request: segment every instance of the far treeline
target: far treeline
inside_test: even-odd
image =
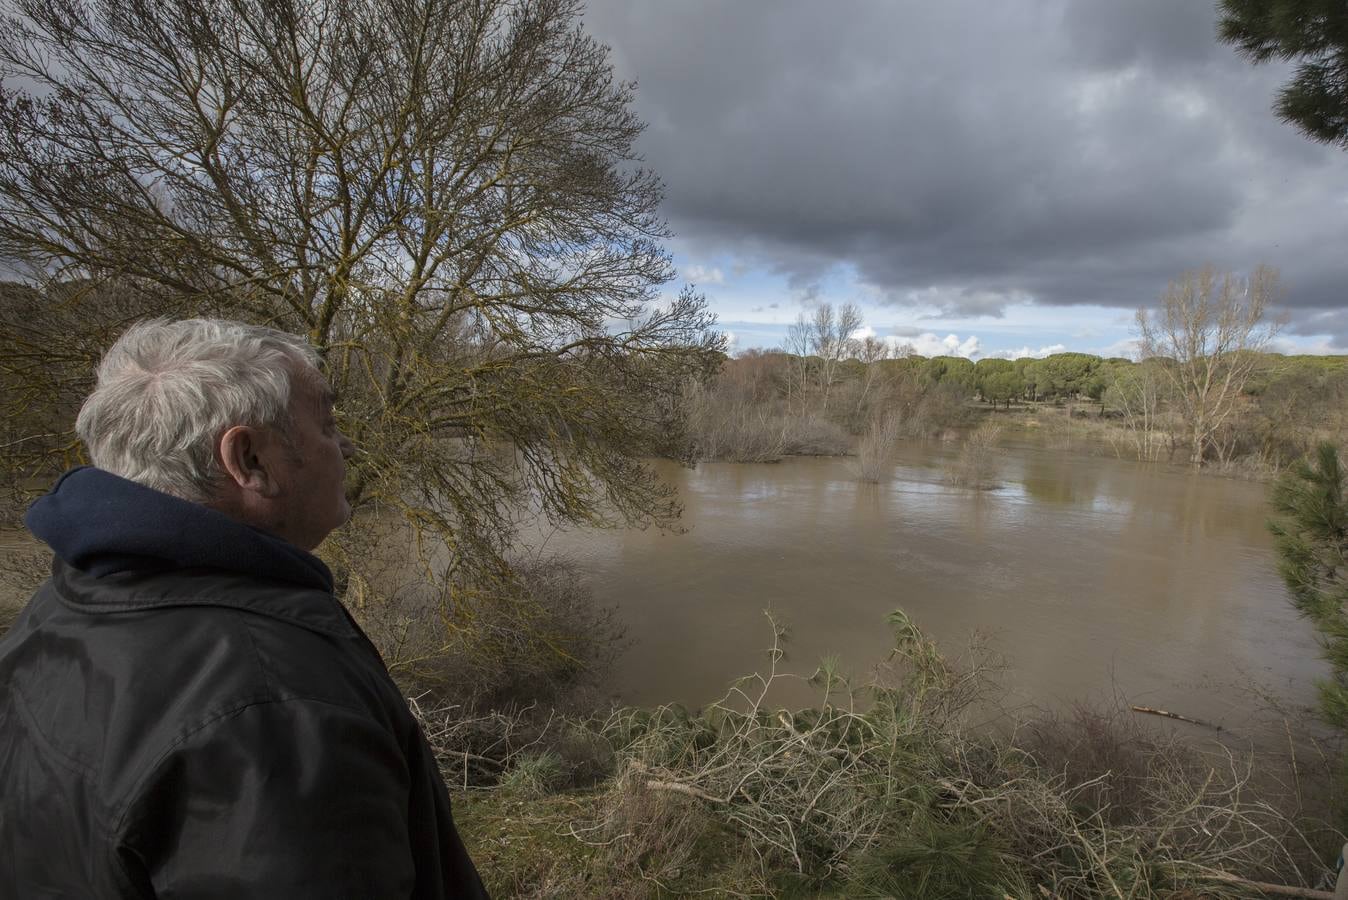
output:
[[[849,339],[860,323],[854,308],[824,306],[794,326],[784,349],[746,351],[726,361],[716,381],[692,391],[689,407],[700,457],[749,461],[801,455],[849,452],[853,435],[931,437],[971,424],[992,411],[1043,413],[1030,421],[1053,430],[1093,436],[1108,443],[1122,457],[1276,471],[1306,457],[1321,440],[1341,441],[1348,432],[1348,356],[1284,355],[1262,349],[1273,329],[1221,347],[1221,341],[1161,340],[1166,312],[1138,314],[1147,324],[1141,344],[1154,350],[1140,361],[1068,351],[1038,358],[972,360],[953,356],[924,357],[869,337]],[[1227,280],[1233,292],[1249,290],[1245,280],[1203,270],[1182,276],[1171,288],[1221,293]]]

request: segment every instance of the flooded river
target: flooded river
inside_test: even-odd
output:
[[[649,704],[677,701],[696,707],[720,695],[730,680],[759,666],[771,635],[761,610],[773,608],[791,627],[787,666],[807,676],[824,654],[839,655],[846,669],[863,678],[890,646],[884,614],[900,606],[949,652],[960,651],[973,629],[986,633],[1010,666],[1004,678],[1012,703],[1053,707],[1114,696],[1239,728],[1247,719],[1256,689],[1295,706],[1314,702],[1313,678],[1325,674],[1310,625],[1293,614],[1277,574],[1267,519],[1266,485],[1026,445],[1003,447],[999,459],[1001,488],[982,493],[946,485],[941,473],[956,447],[915,443],[902,447],[891,477],[880,484],[859,484],[848,459],[793,459],[777,464],[700,464],[694,471],[662,463],[659,472],[678,486],[685,506],[682,534],[641,531],[571,531],[547,535],[546,549],[576,559],[589,576],[599,602],[617,607],[634,643],[618,664],[614,693],[626,703]]]
[[[791,459],[778,464],[701,464],[694,470],[660,462],[659,473],[678,487],[685,508],[682,534],[645,530],[545,532],[529,540],[581,564],[600,603],[617,607],[632,644],[616,665],[612,694],[622,702],[647,705],[678,701],[694,708],[720,696],[733,679],[761,667],[771,633],[762,611],[770,607],[791,629],[786,667],[807,676],[822,656],[835,654],[862,681],[891,645],[883,616],[900,606],[950,653],[960,653],[974,629],[984,633],[1010,666],[1004,675],[1008,703],[1052,708],[1115,696],[1223,724],[1237,733],[1248,723],[1258,691],[1293,707],[1314,703],[1314,679],[1327,673],[1309,624],[1297,617],[1284,596],[1266,523],[1266,485],[1013,442],[999,451],[999,489],[979,492],[946,485],[942,473],[957,444],[903,444],[891,473],[881,484],[860,484],[848,458]],[[816,698],[802,687],[776,698],[783,705],[804,705]],[[0,554],[28,545],[16,535],[0,534]]]

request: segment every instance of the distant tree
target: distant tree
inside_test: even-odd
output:
[[[885,374],[885,369],[882,363],[894,357],[895,349],[892,345],[872,335],[868,335],[854,344],[856,358],[862,367],[858,377],[859,382],[856,407],[853,417],[859,420],[865,416],[876,384],[880,382]]]
[[[438,548],[434,573],[451,586],[458,575],[488,578],[503,574],[517,505],[530,502],[558,522],[670,521],[678,500],[642,459],[679,448],[678,387],[723,359],[703,298],[690,290],[667,297],[660,288],[673,277],[656,175],[640,166],[633,144],[644,126],[632,111],[632,86],[615,80],[606,49],[582,31],[578,0],[162,0],[13,0],[0,42],[0,257],[25,264],[34,285],[54,279],[41,314],[4,347],[6,370],[42,335],[54,359],[95,356],[107,335],[60,327],[93,316],[102,289],[116,289],[178,314],[214,314],[267,323],[307,335],[326,358],[343,427],[361,447],[348,484],[353,501],[398,511]]]
[[[1246,279],[1230,273],[1220,275],[1211,267],[1186,273],[1167,287],[1157,310],[1138,309],[1136,317],[1142,359],[1165,357],[1173,362],[1160,368],[1172,384],[1174,401],[1178,404],[1189,435],[1191,465],[1200,466],[1216,435],[1236,412],[1245,384],[1256,366],[1260,352],[1277,332],[1280,323],[1267,319],[1268,307],[1277,291],[1277,271],[1260,265]]]
[[[1021,376],[1025,384],[1026,390],[1030,395],[1031,399],[1036,401],[1040,400],[1036,375],[1036,371],[1040,360],[1030,357],[1023,357],[1013,361],[1013,367]]]
[[[986,383],[990,377],[997,373],[1005,371],[1014,371],[1014,364],[1009,360],[998,358],[985,358],[976,361],[974,366],[975,378],[975,387],[980,397],[985,401],[989,400],[986,389]]]
[[[790,359],[787,397],[789,402],[794,398],[803,413],[807,389],[810,366],[810,345],[811,321],[802,310],[788,329],[783,349]]]
[[[1221,0],[1220,40],[1238,47],[1241,53],[1257,64],[1275,59],[1299,63],[1291,80],[1282,88],[1275,106],[1278,115],[1314,140],[1348,148],[1348,6],[1340,0]]]
[[[857,343],[853,336],[863,326],[863,320],[859,309],[853,303],[846,303],[836,310],[830,302],[818,305],[811,320],[808,334],[811,352],[819,359],[817,375],[822,407],[827,412],[831,390],[838,377],[841,362],[856,355]]]
[[[1067,352],[1054,354],[1036,362],[1033,370],[1038,392],[1044,396],[1069,399],[1089,394],[1092,376],[1102,362],[1099,357],[1085,353]]]
[[[940,356],[928,359],[922,367],[922,381],[929,386],[943,385],[955,388],[967,395],[972,394],[976,388],[976,376],[974,362],[964,357]]]
[[[1025,387],[1024,378],[1013,368],[1009,367],[994,372],[982,380],[980,390],[985,400],[993,403],[1004,402],[1009,410],[1012,400],[1019,397],[1024,393]]]

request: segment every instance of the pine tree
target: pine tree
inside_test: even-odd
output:
[[[1329,442],[1319,444],[1313,462],[1301,461],[1279,479],[1272,492],[1272,506],[1284,518],[1268,523],[1276,539],[1280,571],[1293,602],[1300,613],[1311,620],[1320,633],[1325,655],[1331,666],[1331,676],[1319,684],[1321,717],[1340,730],[1348,730],[1348,612],[1344,611],[1348,600],[1348,499],[1345,495],[1345,471],[1337,447]]]
[[[1313,139],[1348,149],[1348,6],[1341,0],[1221,0],[1220,40],[1237,46],[1243,54],[1257,64],[1271,60],[1298,61],[1296,72],[1280,93],[1275,107],[1279,116]]]

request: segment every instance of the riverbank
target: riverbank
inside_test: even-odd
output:
[[[1185,459],[1184,435],[1161,428],[1141,437],[1123,420],[1104,411],[1098,403],[1037,403],[1021,402],[1002,409],[979,403],[975,408],[981,421],[993,421],[1003,426],[1007,438],[1027,437],[1040,442],[1049,449],[1076,451],[1128,460],[1166,465],[1209,476],[1228,477],[1260,482],[1271,482],[1283,471],[1283,467],[1258,454],[1239,455],[1225,460],[1213,460],[1194,470]]]
[[[900,612],[889,617],[895,653],[873,683],[855,688],[826,666],[811,681],[821,701],[791,713],[764,704],[782,650],[779,627],[764,673],[742,680],[721,700],[694,714],[679,707],[616,711],[608,716],[514,731],[516,743],[497,741],[499,773],[479,790],[461,790],[490,768],[449,742],[440,748],[448,782],[460,785],[455,817],[494,895],[515,897],[716,895],[723,896],[1060,897],[1257,897],[1259,882],[1313,889],[1324,882],[1342,838],[1322,821],[1333,782],[1327,767],[1302,759],[1293,785],[1282,759],[1183,742],[1127,716],[1078,710],[1073,716],[1029,722],[996,734],[971,731],[969,717],[986,685],[987,669],[946,659]],[[434,711],[425,715],[427,735],[461,739],[466,730]],[[582,787],[574,782],[579,772],[594,780]]]
[[[1045,447],[1177,467],[1200,474],[1263,482],[1273,481],[1292,458],[1256,452],[1248,447],[1194,469],[1186,462],[1186,436],[1159,426],[1142,435],[1097,403],[1013,401],[1009,406],[939,398],[941,402],[915,405],[907,416],[900,413],[884,415],[852,432],[837,421],[815,412],[795,412],[780,402],[763,407],[734,406],[704,409],[692,418],[696,458],[711,462],[777,462],[792,457],[847,456],[856,458],[861,480],[879,481],[873,473],[882,469],[897,443],[904,440],[930,440],[959,445],[983,423],[993,423],[1002,428],[1004,441],[1033,440]],[[1316,438],[1343,436],[1315,433]]]

